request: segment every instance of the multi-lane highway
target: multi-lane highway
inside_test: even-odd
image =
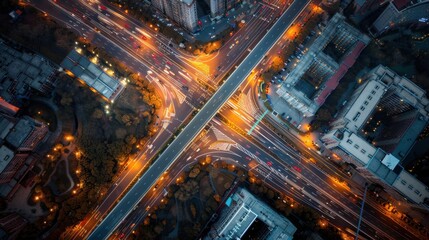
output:
[[[237,89],[250,73],[255,66],[261,61],[266,53],[284,33],[301,11],[308,5],[310,1],[295,1],[284,13],[244,60],[217,91],[170,145],[159,157],[146,173],[141,177],[129,191],[90,235],[88,239],[106,239],[125,217],[129,214],[159,177],[170,166],[197,135],[201,130]]]
[[[144,25],[123,12],[116,12],[109,8],[115,6],[106,4],[107,11],[102,13],[97,10],[95,4],[90,5],[91,2],[81,1],[66,2],[62,1],[49,1],[33,0],[32,5],[49,14],[49,18],[53,18],[74,30],[83,38],[85,38],[95,46],[124,61],[131,70],[142,75],[152,81],[165,99],[164,108],[159,111],[159,126],[163,125],[153,138],[140,148],[144,149],[137,159],[130,161],[128,167],[119,175],[117,180],[108,191],[104,200],[81,222],[64,234],[64,238],[71,239],[84,238],[93,228],[99,219],[105,216],[120,196],[139,173],[139,167],[144,166],[147,162],[168,139],[182,122],[200,102],[210,95],[194,79],[208,81],[202,77],[198,70],[191,66],[193,62],[202,62],[208,65],[212,79],[216,83],[223,78],[230,68],[247,53],[244,49],[254,46],[265,33],[258,30],[270,27],[272,21],[262,21],[277,15],[280,10],[257,4],[252,14],[246,18],[247,24],[236,32],[233,39],[232,38],[215,54],[195,57],[173,48],[164,49],[159,42],[168,42],[168,40],[148,26]],[[140,29],[151,35],[143,41],[140,40],[140,32],[136,29]],[[228,47],[233,41],[236,45],[232,50]],[[190,86],[188,90],[181,88],[182,85]],[[142,45],[136,49],[136,44]],[[187,79],[184,74],[192,80]],[[98,32],[93,30],[98,28]]]
[[[223,78],[227,71],[246,54],[248,46],[253,46],[259,39],[257,35],[260,30],[271,24],[264,20],[269,16],[273,17],[273,13],[269,11],[268,7],[260,7],[256,9],[255,13],[247,23],[253,27],[240,29],[214,56],[210,56],[194,57],[172,48],[161,51],[158,49],[163,49],[162,44],[154,42],[154,39],[148,39],[143,42],[138,39],[140,32],[135,30],[141,28],[146,31],[157,39],[163,39],[159,42],[168,42],[168,39],[164,39],[162,35],[157,35],[157,33],[149,28],[143,28],[139,24],[127,15],[122,15],[108,8],[108,15],[98,18],[99,13],[85,1],[76,1],[83,3],[81,5],[74,3],[67,6],[69,10],[69,14],[53,11],[50,9],[43,9],[51,14],[55,14],[56,18],[62,20],[68,26],[76,30],[82,36],[89,38],[91,42],[109,51],[110,54],[118,56],[128,63],[129,67],[137,72],[144,73],[146,77],[154,81],[163,92],[170,99],[166,102],[166,106],[171,104],[177,108],[175,112],[180,114],[172,124],[154,139],[147,144],[152,147],[146,150],[136,162],[132,162],[128,170],[119,179],[118,183],[113,186],[106,199],[97,209],[97,214],[84,223],[87,224],[96,224],[102,215],[108,211],[117,198],[127,187],[137,173],[138,168],[145,162],[144,159],[148,159],[156,153],[155,149],[163,144],[168,137],[172,135],[172,130],[180,124],[181,120],[191,111],[193,106],[197,106],[200,101],[208,96],[199,85],[197,81],[187,80],[178,73],[190,74],[188,77],[194,80],[197,78],[202,79],[206,82],[212,80],[216,81]],[[280,172],[283,166],[282,163],[268,157],[261,156],[260,159],[266,162],[270,162],[273,167],[267,168],[267,165],[262,164],[260,168],[255,168],[254,171],[267,171],[264,173],[274,176],[266,179],[272,186],[285,193],[290,193],[307,204],[312,205],[305,197],[299,194],[281,186],[282,180],[275,177],[279,175],[274,173],[275,171]],[[269,135],[265,126],[262,125],[255,130],[255,137],[259,142],[266,143],[276,155],[282,156],[280,149],[285,144],[278,140],[270,140],[265,137]],[[350,209],[350,207],[345,207],[341,205],[332,206],[334,212],[346,215],[355,221],[356,217],[354,213],[356,206],[351,207],[352,213],[345,213],[344,209]],[[337,201],[342,201],[346,206],[352,204],[341,198],[341,194],[337,195],[331,193],[325,196],[317,196],[325,199],[322,204],[327,203],[333,199],[335,205]],[[210,77],[203,77],[199,71],[191,64],[201,61],[208,65]],[[303,173],[307,175],[307,170],[316,174],[318,179],[308,178],[306,181],[310,183],[314,181],[319,182],[324,176],[320,175],[320,171],[315,167],[307,167],[303,166]],[[380,209],[370,209],[370,211],[376,211],[379,215],[380,225],[390,229],[385,223],[389,223],[390,219],[384,219]],[[240,74],[240,69],[245,70],[249,69],[240,65],[230,78],[236,74],[235,81],[239,80],[240,75],[243,76],[243,80],[247,76],[244,71]],[[199,114],[204,113],[204,110],[212,110],[216,108],[216,105],[222,106],[222,101],[211,98],[213,107],[209,108],[204,107]],[[312,195],[332,191],[336,189],[318,191],[307,186],[307,192]],[[226,90],[235,91],[234,87],[239,86],[237,82],[231,81],[229,78],[219,90],[231,83],[235,83]],[[305,186],[302,180],[293,175],[289,180],[300,186]],[[261,149],[255,148],[251,145],[243,143],[252,153],[262,153]],[[86,235],[92,227],[88,225],[85,225],[89,227],[82,228],[80,234]],[[155,175],[147,178],[156,182],[156,173],[161,173],[164,171],[160,170],[158,171],[152,171]],[[186,143],[182,143],[176,146],[177,152],[181,149],[186,149]],[[93,27],[95,26],[101,30],[101,34],[94,34]],[[228,99],[228,93],[223,94],[218,94],[219,99],[223,98]],[[205,118],[200,118],[202,123],[195,122],[194,124],[205,126]],[[190,85],[190,90],[186,91],[180,87],[183,85]],[[185,101],[189,106],[181,104],[184,95],[189,101]],[[249,125],[242,125],[243,129],[248,128],[255,122],[249,121]],[[186,142],[183,132],[176,140],[180,138]],[[120,216],[126,215],[126,209],[122,209]],[[315,206],[316,209],[326,210],[326,206],[321,207]],[[364,225],[368,229],[378,229],[373,226]],[[192,130],[187,133],[195,133],[195,137],[199,130]],[[153,185],[149,181],[143,190]],[[144,47],[136,49],[135,44],[140,44]],[[34,2],[44,4],[48,2],[35,0]],[[394,225],[396,230],[392,230],[392,232],[399,232],[398,226]],[[171,152],[168,157],[174,157],[175,152]],[[296,159],[300,159],[300,156],[293,156],[293,153],[289,153]],[[369,235],[375,232],[372,230],[367,230]],[[257,52],[258,45],[250,56]],[[129,25],[128,29],[123,29],[125,24]],[[168,165],[168,161],[164,161],[164,166]],[[399,234],[393,234],[397,236],[406,236]],[[276,138],[275,133],[271,139]],[[251,114],[250,118],[256,116]],[[273,48],[273,52],[278,51]],[[256,92],[252,94],[256,97]],[[258,133],[260,130],[264,134]],[[188,139],[192,139],[191,134]],[[134,204],[134,200],[129,203]],[[236,124],[240,125],[239,120]],[[283,156],[285,160],[288,157]],[[300,164],[295,162],[296,166]],[[292,15],[288,16],[292,19]],[[332,173],[336,173],[333,169]],[[377,222],[377,218],[373,221]],[[108,39],[106,42],[106,35]]]

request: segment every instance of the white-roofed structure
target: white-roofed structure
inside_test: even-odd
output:
[[[224,208],[221,213],[219,218],[205,238],[206,239],[239,239],[243,238],[248,239],[283,239],[287,240],[292,238],[297,229],[287,218],[279,214],[266,204],[255,197],[245,189],[239,188],[226,202]]]
[[[100,94],[106,99],[113,102],[116,98],[122,91],[125,86],[117,79],[108,75],[97,66],[91,62],[85,57],[80,54],[74,50],[72,50],[63,61],[61,65],[66,71],[70,75],[77,77],[90,87]]]
[[[398,75],[389,68],[380,65],[373,69],[365,76],[363,85],[357,88],[331,125],[331,130],[321,138],[325,146],[339,156],[345,161],[353,164],[360,173],[370,181],[383,186],[385,190],[398,199],[403,198],[402,196],[418,205],[429,208],[429,189],[417,179],[405,171],[401,165],[420,133],[426,127],[429,117],[429,101],[426,96],[426,92],[406,78]],[[413,182],[412,187],[419,189],[413,192],[397,182],[402,178],[407,178],[406,182]]]

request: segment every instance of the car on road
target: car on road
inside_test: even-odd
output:
[[[302,172],[302,169],[297,166],[293,166],[293,169],[300,173]]]
[[[271,167],[272,166],[272,162],[270,160],[269,162],[268,160],[267,165]]]

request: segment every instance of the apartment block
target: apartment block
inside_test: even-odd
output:
[[[228,11],[238,6],[242,1],[243,0],[206,0],[208,3],[210,7],[211,17],[221,17],[225,15],[227,11]]]
[[[305,117],[310,117],[314,115],[330,94],[337,86],[341,79],[352,65],[365,47],[370,41],[369,37],[363,34],[344,21],[345,17],[339,14],[335,14],[330,20],[326,27],[321,34],[312,44],[309,48],[307,53],[303,56],[297,66],[293,69],[277,91],[277,94],[283,98],[290,106],[298,110]]]
[[[280,215],[266,204],[262,202],[245,189],[239,188],[236,193],[231,196],[226,202],[224,208],[220,214],[219,218],[205,238],[206,239],[288,239],[292,239],[297,229],[286,217]]]
[[[429,102],[424,91],[408,79],[398,75],[390,69],[380,65],[373,69],[365,76],[363,84],[357,89],[337,116],[335,121],[331,125],[331,130],[321,138],[324,145],[345,161],[353,164],[359,172],[370,181],[381,185],[387,191],[398,199],[404,197],[418,205],[428,206],[429,192],[428,188],[422,183],[403,169],[401,165],[420,133],[425,127],[429,119]],[[411,183],[412,189],[408,188],[409,184],[399,184],[403,181]]]
[[[152,0],[152,5],[164,14],[184,28],[190,32],[194,32],[196,29],[198,20],[196,0]]]
[[[389,2],[383,12],[377,18],[369,29],[370,33],[376,36],[380,35],[385,32],[398,26],[412,24],[427,24],[429,21],[429,0],[410,1],[412,0],[394,0]]]

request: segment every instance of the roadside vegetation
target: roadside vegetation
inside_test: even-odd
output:
[[[48,186],[43,179],[56,169],[55,167],[61,156],[60,152],[64,151],[65,145],[57,144],[44,160],[44,166],[48,171],[42,177],[39,186],[40,191],[34,193],[45,197],[41,200],[49,209],[53,209],[46,218],[42,218],[23,231],[21,237],[34,237],[39,236],[41,232],[48,230],[52,226],[56,226],[50,235],[58,237],[68,226],[72,226],[82,220],[104,197],[116,176],[126,168],[128,160],[134,158],[139,149],[156,130],[154,122],[156,109],[160,107],[161,101],[156,95],[152,86],[144,79],[123,69],[115,64],[117,60],[110,59],[113,68],[118,70],[118,72],[129,73],[130,82],[113,105],[108,103],[82,83],[65,75],[59,81],[55,91],[53,101],[59,107],[60,119],[67,128],[62,129],[76,138],[76,147],[74,153],[69,155],[69,172],[72,176],[74,185],[67,194],[56,195],[52,193],[54,185],[57,192],[69,188],[64,180],[65,175],[57,176]]]
[[[18,5],[19,0],[5,0],[0,2],[0,31],[1,37],[21,45],[25,48],[30,49],[41,54],[56,63],[59,64],[73,47],[74,42],[77,37],[75,33],[69,29],[63,26],[54,19],[47,15],[28,5]],[[8,13],[18,9],[23,11],[22,16],[16,21],[14,23]]]
[[[183,49],[188,52],[195,55],[206,54],[210,54],[219,50],[228,39],[233,36],[233,32],[239,30],[232,27],[229,27],[220,33],[218,34],[216,38],[208,42],[202,42],[197,40],[193,41],[190,41],[184,38],[179,32],[174,30],[176,28],[180,29],[180,31],[185,31],[179,27],[175,23],[171,26],[167,26],[169,23],[161,21],[155,17],[156,11],[147,3],[143,1],[132,1],[112,0],[108,0],[113,4],[119,8],[123,10],[123,12],[131,14],[134,17],[139,20],[144,24],[168,38],[172,40],[176,44],[184,44]],[[242,25],[238,24],[236,25],[239,27]]]
[[[43,100],[59,109],[55,110],[31,102],[27,105],[29,114],[42,121],[49,123],[50,131],[55,131],[58,125],[62,127],[57,141],[40,162],[40,167],[35,167],[35,174],[40,174],[35,178],[35,182],[27,201],[30,206],[41,206],[44,216],[28,224],[18,236],[22,239],[36,239],[44,235],[54,239],[59,239],[61,234],[84,218],[104,197],[111,184],[119,173],[125,169],[127,161],[135,155],[150,136],[155,133],[156,110],[161,108],[162,101],[155,89],[147,80],[132,72],[124,63],[91,45],[84,39],[79,39],[75,33],[59,24],[48,15],[37,10],[28,5],[17,6],[18,1],[10,0],[0,2],[0,31],[3,38],[19,44],[25,49],[37,52],[58,64],[62,61],[69,51],[79,46],[89,58],[98,55],[100,68],[109,67],[114,73],[115,77],[128,79],[128,85],[114,103],[108,103],[82,83],[64,74],[60,74],[51,97]],[[17,9],[23,10],[23,15],[13,23],[7,13]]]
[[[291,26],[285,34],[285,37],[288,39],[285,44],[285,47],[275,54],[271,61],[266,63],[268,66],[266,70],[260,76],[265,83],[267,87],[269,86],[271,79],[281,71],[285,67],[284,64],[287,60],[294,52],[297,48],[317,25],[323,18],[323,13],[320,9],[315,7],[315,5],[309,5],[308,8],[313,9],[311,13],[305,20],[302,26],[299,24],[295,24]]]
[[[161,203],[156,206],[150,206],[150,212],[132,234],[130,239],[194,239],[204,236],[210,229],[211,224],[210,219],[215,214],[219,214],[225,201],[229,195],[231,190],[237,187],[245,187],[276,210],[279,214],[283,214],[291,220],[298,229],[294,236],[298,239],[304,239],[314,233],[328,239],[340,239],[338,230],[330,225],[319,213],[307,206],[298,203],[292,198],[272,189],[261,179],[251,172],[224,161],[215,161],[209,156],[205,156],[179,176],[174,184],[166,188],[167,194],[161,199]]]

